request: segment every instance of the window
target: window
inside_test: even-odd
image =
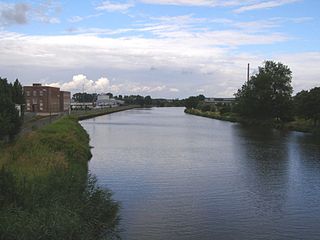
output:
[[[26,96],[29,97],[30,95],[30,91],[26,91]]]
[[[37,99],[34,98],[33,100],[33,104],[37,104]]]
[[[43,97],[41,96],[43,96],[43,91],[41,89],[39,92],[39,96]]]
[[[30,100],[28,98],[26,101],[27,107],[27,111],[30,111],[31,110],[30,105]]]
[[[35,89],[33,92],[33,96],[36,97],[37,95],[37,93]]]

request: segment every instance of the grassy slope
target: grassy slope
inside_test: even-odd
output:
[[[77,111],[73,111],[71,115],[75,116],[76,117],[80,120],[88,119],[91,118],[95,117],[112,113],[118,112],[135,108],[136,108],[141,106],[135,105],[131,105],[127,106],[122,106],[110,108],[95,109],[89,110],[84,111],[84,110]]]
[[[282,124],[270,121],[264,121],[251,119],[247,119],[239,117],[238,115],[233,113],[229,113],[222,115],[220,113],[214,112],[202,112],[201,110],[195,109],[186,109],[185,112],[189,114],[205,117],[221,120],[233,122],[238,122],[249,125],[259,125],[290,130],[294,131],[307,132],[312,132],[317,131],[314,127],[312,122],[311,120],[297,119],[294,121],[288,123]]]
[[[98,237],[115,235],[118,217],[118,204],[111,199],[111,194],[98,188],[95,183],[95,179],[87,175],[87,163],[91,156],[88,135],[78,122],[76,118],[68,117],[59,120],[52,124],[18,139],[16,143],[1,150],[0,159],[0,239],[98,239]]]

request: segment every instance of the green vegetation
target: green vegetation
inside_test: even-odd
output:
[[[19,113],[14,104],[20,104],[20,105],[24,103],[24,98],[23,94],[22,87],[18,80],[15,81],[14,84],[8,83],[7,79],[3,78],[0,78],[0,141],[9,138],[11,139],[14,135],[18,133],[22,123],[22,117],[19,116]]]
[[[201,95],[197,96],[192,96],[186,99],[185,102],[185,107],[188,109],[197,108],[199,104],[200,103],[205,100],[205,96],[204,95]]]
[[[19,239],[23,240],[46,239],[112,239],[118,236],[117,226],[119,205],[112,200],[112,194],[97,187],[95,179],[87,173],[87,163],[91,156],[88,136],[75,117],[66,117],[59,120],[39,130],[26,135],[18,139],[14,144],[1,148],[0,158],[0,239],[13,240]]]
[[[150,96],[132,95],[114,95],[111,93],[107,93],[108,96],[117,100],[120,100],[124,102],[124,105],[133,105],[143,107],[183,107],[185,102],[184,98],[183,100],[175,99],[166,99],[162,98],[154,99]],[[93,103],[97,100],[98,94],[96,93],[88,94],[90,93],[77,93],[73,95],[72,99],[76,102],[80,103],[82,102]]]
[[[309,92],[304,90],[300,92],[294,97],[294,101],[295,111],[297,115],[298,116],[303,118],[307,120],[312,120],[313,122],[313,126],[315,127],[319,127],[320,115],[320,87],[312,88]]]
[[[219,112],[209,111],[204,111],[197,109],[185,109],[185,113],[191,114],[204,117],[221,120],[233,122],[240,122],[241,120],[237,114],[231,113],[220,114]]]
[[[73,94],[72,99],[76,102],[82,102],[80,103],[87,102],[95,102],[97,99],[97,95],[99,94],[95,93],[91,94],[85,92],[83,93],[77,93]]]
[[[252,76],[250,80],[246,82],[239,91],[235,94],[237,103],[236,110],[239,115],[245,117],[265,120],[268,119],[277,119],[285,122],[292,119],[292,102],[291,100],[292,88],[291,84],[292,74],[291,70],[286,66],[281,63],[276,63],[272,61],[266,61],[262,67],[259,67],[258,73]]]
[[[292,130],[307,132],[319,132],[320,118],[320,87],[313,88],[309,91],[302,91],[292,97],[293,90],[291,85],[292,73],[288,66],[270,61],[266,61],[262,67],[259,67],[258,73],[252,76],[249,81],[245,82],[241,89],[235,94],[236,98],[234,104],[226,103],[207,103],[201,99],[205,96],[191,97],[185,100],[186,112],[192,114],[206,117],[235,122],[239,122],[249,125],[260,125]]]
[[[80,120],[88,119],[91,118],[108,114],[126,110],[132,109],[140,106],[136,105],[131,105],[129,106],[123,106],[108,108],[95,109],[87,110],[83,110],[75,111],[77,110],[72,111],[71,115],[76,117]]]

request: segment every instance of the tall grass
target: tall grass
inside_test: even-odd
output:
[[[17,239],[60,239],[113,239],[118,237],[118,203],[112,200],[112,194],[108,191],[99,188],[94,177],[88,175],[87,163],[91,156],[89,145],[89,138],[87,134],[74,117],[61,119],[46,127],[21,138],[14,144],[8,147],[2,148],[0,158],[0,239],[12,240]]]

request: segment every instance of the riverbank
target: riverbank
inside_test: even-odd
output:
[[[38,130],[25,134],[10,145],[0,147],[0,239],[77,239],[99,239],[105,235],[112,236],[117,235],[118,211],[119,207],[117,203],[113,201],[111,193],[98,188],[94,178],[88,174],[88,162],[91,157],[88,135],[78,122],[78,117],[73,116],[62,118]]]
[[[286,123],[282,123],[271,121],[270,120],[264,121],[253,119],[249,119],[243,118],[234,113],[227,113],[223,115],[217,112],[204,112],[200,110],[196,109],[185,109],[185,113],[214,119],[225,121],[233,122],[237,122],[245,125],[256,126],[263,126],[270,127],[278,129],[282,129],[286,130],[304,132],[310,133],[315,132],[319,132],[319,129],[315,129],[311,120],[298,119],[294,121]]]
[[[123,106],[108,108],[94,109],[90,110],[72,111],[71,115],[75,117],[79,120],[83,120],[100,116],[117,112],[128,110],[140,107],[139,105],[130,105],[128,106]]]

